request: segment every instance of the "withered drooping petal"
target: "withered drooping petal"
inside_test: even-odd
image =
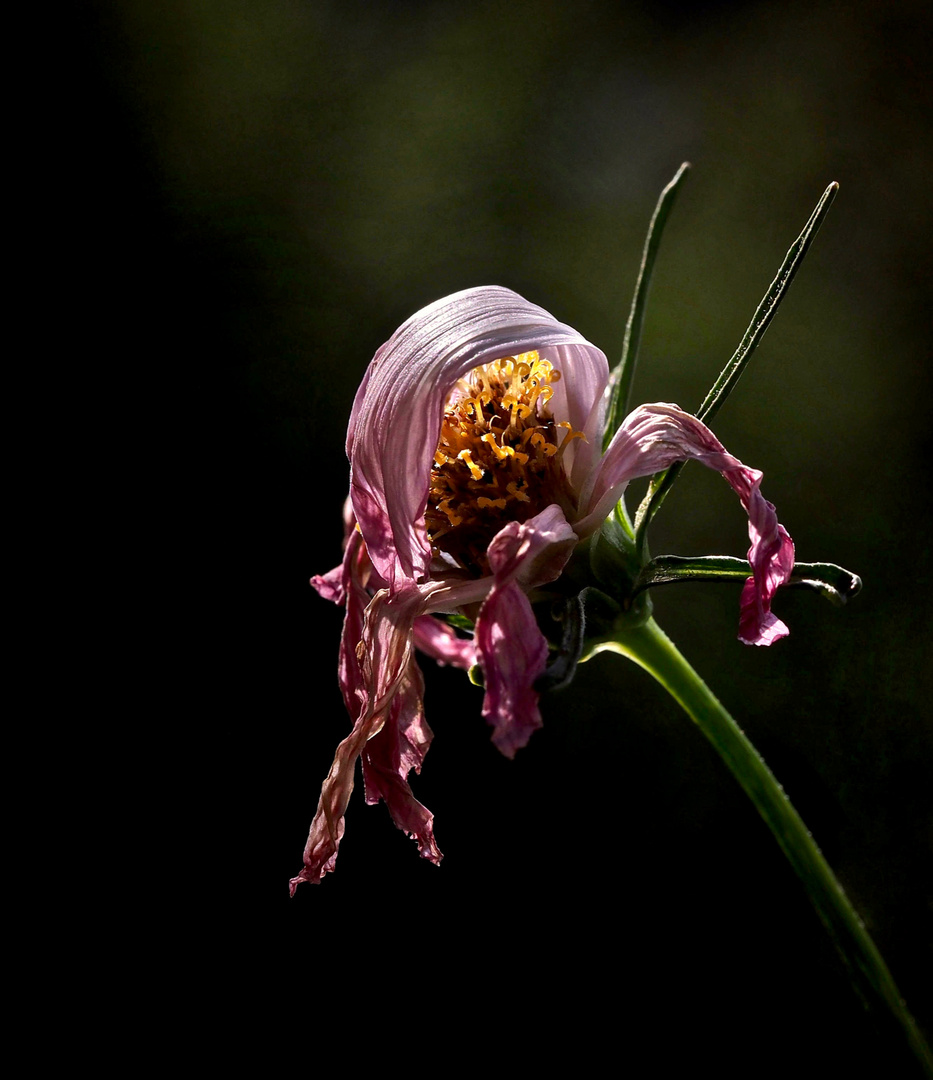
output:
[[[406,777],[411,770],[420,773],[422,763],[433,737],[424,717],[423,702],[424,688],[423,677],[412,656],[390,708],[388,717],[381,730],[367,742],[361,756],[366,802],[371,805],[384,800],[397,827],[417,841],[420,854],[437,865],[443,858],[433,836],[433,816],[413,795]]]
[[[751,543],[748,554],[752,575],[745,587],[741,600],[739,637],[745,644],[768,645],[789,633],[786,627],[770,613],[771,601],[777,588],[789,581],[794,561],[794,546],[787,532],[778,522],[775,507],[760,494],[761,472],[750,468],[730,454],[703,422],[672,404],[658,403],[639,407],[628,416],[613,439],[584,493],[584,519],[575,526],[582,533],[598,528],[630,480],[661,471],[677,461],[694,460],[721,473],[739,497],[749,519],[748,530]]]
[[[415,647],[441,665],[448,664],[468,671],[476,662],[476,652],[475,643],[470,639],[458,637],[454,629],[432,616],[422,616],[415,620],[413,630]]]
[[[485,683],[484,716],[494,728],[493,742],[508,758],[527,743],[531,735],[542,724],[534,682],[544,673],[548,656],[547,642],[538,625],[524,589],[557,579],[577,542],[575,534],[558,507],[553,506],[524,524],[510,523],[495,538],[489,548],[489,560],[494,576],[494,584],[480,610],[476,624],[477,647]]]
[[[322,876],[333,869],[344,826],[344,815],[353,789],[356,763],[368,741],[381,730],[388,718],[396,695],[405,684],[411,659],[412,625],[422,603],[418,590],[406,590],[391,599],[387,590],[379,590],[366,608],[355,652],[360,664],[355,673],[348,655],[345,662],[350,672],[344,692],[346,699],[352,694],[358,697],[358,714],[350,735],[339,744],[333,763],[324,783],[305,849],[303,870],[291,881],[291,893],[302,882],[320,882]],[[355,635],[354,629],[345,624],[344,638],[348,645]],[[351,608],[348,602],[347,625],[350,621]],[[414,685],[408,680],[409,694]]]
[[[512,758],[517,750],[526,745],[532,733],[542,725],[534,683],[545,670],[548,654],[547,642],[537,625],[529,600],[517,584],[509,582],[501,587],[494,587],[484,604],[476,624],[477,644],[485,681],[485,695],[482,714],[494,729],[492,741],[505,756]]]
[[[494,728],[493,742],[510,758],[541,723],[535,684],[547,667],[548,645],[537,624],[528,593],[558,578],[578,541],[596,533],[630,481],[690,458],[719,471],[738,495],[749,517],[751,575],[741,597],[740,640],[768,645],[788,632],[769,610],[775,591],[788,581],[793,565],[793,544],[759,489],[762,475],[731,456],[699,419],[663,402],[638,408],[621,425],[605,454],[601,453],[608,366],[604,353],[570,327],[506,288],[482,287],[453,294],[416,312],[376,353],[356,394],[347,435],[351,495],[344,509],[345,549],[342,565],[311,582],[323,597],[346,606],[338,676],[354,729],[339,746],[312,823],[302,872],[291,882],[316,881],[333,868],[357,761],[362,756],[368,801],[385,800],[397,825],[416,838],[423,856],[439,861],[431,815],[413,796],[406,776],[420,766],[431,739],[422,708],[423,686],[412,645],[441,662],[468,669],[478,661],[486,678],[483,714]],[[440,612],[476,618],[472,643],[434,616]],[[503,379],[521,371],[522,392],[509,385],[507,406]],[[465,383],[472,390],[469,401],[459,396]],[[497,516],[470,516],[493,507]]]

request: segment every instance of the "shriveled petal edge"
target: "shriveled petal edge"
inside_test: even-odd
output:
[[[448,664],[467,671],[476,663],[476,649],[474,640],[460,637],[452,627],[427,614],[416,619],[414,625],[414,643],[416,648],[442,665]]]
[[[548,657],[547,641],[538,626],[525,589],[551,581],[560,575],[577,542],[577,537],[558,506],[554,505],[523,524],[513,522],[504,527],[490,544],[488,555],[494,578],[494,584],[478,615],[475,630],[479,662],[484,674],[485,690],[483,715],[493,727],[493,742],[505,756],[512,758],[542,724],[535,683],[545,670]]]
[[[349,678],[344,695],[352,715],[357,716],[350,735],[339,744],[330,770],[324,781],[304,852],[304,867],[290,883],[290,894],[303,882],[319,883],[324,874],[333,870],[340,842],[344,832],[344,817],[353,789],[356,763],[368,741],[379,733],[389,716],[395,697],[405,684],[411,662],[413,620],[419,613],[423,601],[417,589],[412,588],[393,597],[383,588],[368,603],[359,630],[351,619],[350,604],[345,624],[342,656],[350,663],[350,652],[358,659],[358,668]],[[359,698],[353,711],[353,697]]]
[[[419,773],[433,735],[425,719],[423,706],[424,680],[413,656],[390,707],[388,717],[380,731],[367,741],[361,755],[366,801],[370,806],[384,800],[396,827],[417,841],[419,854],[436,865],[440,863],[442,854],[435,841],[433,829],[433,814],[414,797],[407,779],[410,770]]]
[[[744,588],[740,605],[740,639],[744,644],[769,645],[790,633],[785,625],[771,613],[771,603],[776,590],[790,580],[794,559],[794,545],[786,530],[779,524],[774,506],[760,494],[762,472],[748,467],[729,453],[710,430],[696,418],[670,403],[655,403],[639,407],[626,418],[581,493],[582,518],[574,525],[579,535],[586,536],[599,527],[631,480],[661,471],[677,461],[694,460],[721,473],[739,497],[749,519],[750,546],[748,555],[752,576]]]

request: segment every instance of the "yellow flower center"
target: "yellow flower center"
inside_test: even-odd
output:
[[[434,555],[481,576],[490,572],[485,552],[492,538],[508,521],[525,521],[557,502],[569,516],[576,505],[560,460],[570,440],[584,437],[566,422],[556,422],[546,407],[562,374],[534,351],[480,365],[458,382],[447,404],[432,468],[425,520]]]

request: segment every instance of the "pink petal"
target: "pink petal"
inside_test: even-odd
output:
[[[517,750],[526,745],[532,733],[542,725],[534,683],[545,670],[548,654],[547,642],[538,627],[527,595],[513,582],[492,591],[484,604],[476,624],[476,639],[485,678],[485,694],[482,714],[494,726],[493,741],[505,756],[512,758]]]
[[[342,563],[324,575],[315,575],[310,580],[311,584],[322,598],[340,605],[345,602],[345,594],[343,582],[344,572]]]
[[[545,670],[548,654],[547,642],[539,628],[524,589],[553,580],[560,575],[577,541],[576,535],[557,506],[553,506],[523,524],[512,522],[499,532],[489,547],[488,558],[494,573],[494,584],[478,615],[475,632],[477,647],[485,681],[484,716],[494,727],[493,742],[508,757],[513,757],[516,750],[526,745],[531,735],[542,723],[534,683]]]
[[[355,530],[349,536],[341,566],[324,576],[312,578],[311,583],[323,597],[346,606],[338,660],[338,679],[349,715],[356,716],[365,693],[363,676],[355,649],[363,633],[364,615],[371,600],[365,584],[369,568],[362,537]]]
[[[383,798],[397,827],[417,840],[420,855],[439,865],[442,856],[433,836],[433,815],[415,799],[407,781],[408,772],[413,768],[418,774],[433,736],[425,720],[423,708],[424,682],[418,666],[412,659],[389,711],[389,715],[381,730],[367,742],[361,756],[367,804],[373,805]]]
[[[338,848],[344,829],[344,816],[353,788],[356,761],[369,740],[379,733],[389,717],[394,698],[404,686],[409,697],[413,691],[409,667],[411,660],[412,624],[423,602],[417,589],[410,588],[391,598],[386,590],[381,590],[372,598],[361,621],[358,612],[359,586],[354,582],[354,591],[349,593],[341,652],[341,682],[351,715],[357,715],[351,734],[339,744],[330,772],[324,782],[304,853],[304,869],[291,881],[291,893],[303,881],[318,883],[324,874],[333,870]],[[406,709],[411,712],[414,706],[409,702]]]
[[[553,503],[539,514],[523,523],[511,522],[498,533],[491,543],[487,553],[494,576],[495,585],[500,587],[513,579],[526,590],[556,580],[562,572],[578,540],[576,533],[567,521],[560,507]]]
[[[566,455],[566,467],[588,473],[597,455],[602,393],[609,374],[605,355],[571,328],[508,289],[483,287],[454,294],[424,308],[404,323],[376,353],[356,397],[348,431],[347,451],[351,461],[351,498],[374,567],[389,584],[426,578],[431,555],[423,521],[433,454],[437,446],[444,403],[458,379],[480,364],[534,349],[553,362],[563,374],[550,404],[553,413],[587,434],[589,442],[576,439]]]
[[[769,610],[776,589],[788,581],[794,564],[793,541],[778,522],[774,506],[762,497],[759,490],[762,474],[730,455],[704,424],[675,405],[660,403],[640,407],[627,417],[580,497],[586,513],[574,526],[581,537],[593,532],[606,517],[630,480],[662,470],[677,461],[694,459],[721,473],[736,493],[749,516],[750,547],[748,556],[753,575],[744,589],[741,602],[740,640],[748,644],[768,645],[788,634],[787,628]]]
[[[768,646],[790,634],[787,626],[770,611],[770,596],[760,590],[753,576],[746,580],[741,596],[740,607],[739,640],[745,644],[763,646]]]
[[[449,664],[468,671],[476,662],[476,650],[473,640],[459,637],[451,626],[431,616],[422,616],[414,621],[414,643],[416,648],[441,664]]]
[[[348,585],[351,578],[362,588],[370,588],[374,591],[385,586],[385,582],[375,573],[358,529],[350,498],[345,499],[343,508],[344,534],[343,544],[344,556],[341,564],[324,575],[315,575],[309,581],[322,598],[338,604],[345,604]]]

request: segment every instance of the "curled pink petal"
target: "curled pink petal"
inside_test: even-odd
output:
[[[786,531],[777,521],[773,505],[763,499],[757,489],[760,479],[760,473],[750,499],[749,530],[752,543],[747,555],[754,574],[745,583],[740,602],[740,621],[739,638],[744,644],[768,646],[789,634],[788,627],[771,612],[771,602],[776,591],[790,579],[795,561],[794,545]]]
[[[513,757],[516,750],[526,745],[533,731],[542,725],[534,683],[545,670],[548,654],[547,642],[540,630],[523,587],[543,584],[559,576],[576,543],[576,536],[558,507],[553,506],[524,524],[512,522],[496,536],[489,548],[489,561],[494,573],[494,584],[478,615],[476,626],[477,646],[485,683],[483,715],[494,728],[493,742],[508,757]]]
[[[339,605],[344,603],[346,596],[343,583],[344,571],[343,565],[339,565],[324,575],[315,575],[310,580],[311,584],[322,598]]]
[[[424,685],[420,670],[412,658],[390,708],[388,717],[381,730],[368,741],[362,753],[362,765],[367,803],[371,805],[384,800],[397,827],[417,841],[420,854],[435,864],[440,864],[442,855],[435,841],[433,831],[433,814],[414,798],[406,777],[411,770],[420,773],[423,760],[433,737],[424,717],[423,705]]]
[[[417,590],[406,590],[392,601],[387,590],[380,590],[368,605],[359,630],[358,647],[342,649],[349,673],[344,693],[351,708],[351,694],[357,697],[357,717],[350,735],[339,744],[333,763],[324,783],[305,849],[303,870],[290,882],[292,895],[300,882],[320,882],[322,876],[333,869],[340,841],[344,831],[344,815],[353,789],[356,762],[366,745],[382,728],[389,716],[394,699],[409,677],[413,621],[422,602]],[[348,646],[358,634],[351,621],[349,604],[343,642]],[[357,656],[358,666],[354,669],[350,654]]]
[[[672,404],[660,403],[639,407],[625,419],[583,494],[585,510],[583,519],[574,526],[582,536],[598,527],[631,479],[661,471],[677,461],[694,460],[720,472],[737,494],[748,515],[751,546],[748,553],[755,592],[746,589],[741,601],[740,640],[748,644],[768,645],[788,634],[787,628],[770,613],[771,601],[777,588],[789,581],[795,559],[791,538],[778,522],[775,507],[760,495],[761,472],[748,467],[728,453],[712,432],[699,420]]]
[[[485,682],[483,715],[494,728],[493,742],[505,756],[512,758],[517,750],[526,745],[531,735],[542,723],[538,702],[539,695],[533,688],[535,681],[545,670],[548,654],[547,642],[537,625],[528,597],[513,581],[492,590],[481,610],[476,625],[476,640]]]
[[[768,646],[790,634],[787,626],[770,611],[770,598],[762,594],[754,578],[750,577],[746,581],[741,595],[740,606],[739,640],[748,645]]]
[[[444,404],[458,379],[481,364],[534,349],[555,362],[565,377],[556,385],[552,407],[578,431],[594,427],[609,368],[604,354],[571,328],[506,288],[482,287],[454,294],[417,312],[377,351],[353,405],[346,449],[351,461],[351,498],[373,564],[386,582],[426,579],[431,555],[423,522],[432,458],[437,446]],[[593,455],[597,440],[569,448],[568,463],[577,455]]]
[[[554,504],[524,523],[511,522],[491,541],[488,556],[498,586],[512,579],[526,589],[556,580],[561,574],[577,543],[577,535],[559,506]]]
[[[345,500],[343,509],[344,529],[344,557],[342,563],[324,575],[316,575],[311,578],[311,584],[322,598],[341,605],[346,602],[347,588],[351,578],[365,588],[371,585],[375,588],[383,587],[384,583],[376,577],[365,546],[356,527],[356,520],[349,497]]]
[[[422,616],[414,621],[414,643],[416,648],[441,664],[448,664],[468,671],[476,662],[476,649],[473,640],[459,637],[451,626],[431,616]]]

